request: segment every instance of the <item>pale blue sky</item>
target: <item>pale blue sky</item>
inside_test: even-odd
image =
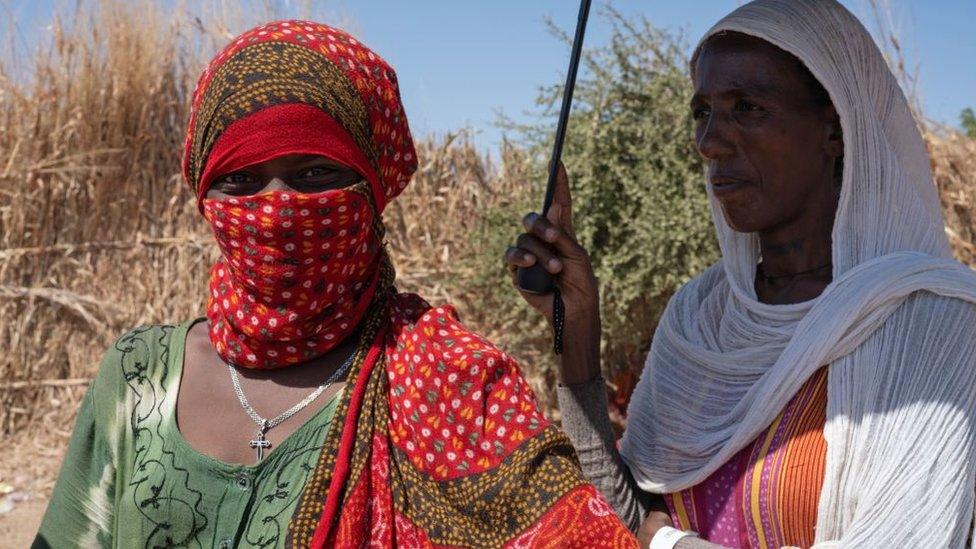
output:
[[[315,7],[321,18],[337,20],[392,63],[398,72],[407,113],[415,134],[441,133],[469,125],[477,131],[476,143],[490,149],[498,141],[502,132],[494,126],[497,110],[517,119],[532,109],[539,86],[563,80],[569,48],[547,33],[543,20],[549,16],[561,27],[572,33],[578,8],[576,0],[328,0]],[[966,106],[976,107],[976,0],[890,0],[895,22],[912,62],[918,64],[921,98],[926,115],[933,120],[957,125],[959,112]],[[682,30],[690,45],[718,19],[741,3],[735,0],[612,0],[611,5],[626,14],[644,14],[657,26]],[[41,27],[50,17],[51,0],[0,0],[23,26]],[[588,46],[606,41],[608,24],[597,13],[608,0],[596,0],[587,33]],[[872,26],[867,0],[841,0],[853,13]],[[282,17],[299,14],[301,2],[279,0],[277,12]]]

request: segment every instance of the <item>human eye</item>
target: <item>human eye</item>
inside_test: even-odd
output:
[[[755,103],[751,101],[741,99],[736,102],[734,106],[734,110],[738,112],[759,112],[763,111],[762,107]]]
[[[704,105],[692,105],[692,115],[693,119],[697,121],[706,118],[710,115],[711,110],[708,106]]]
[[[325,166],[314,166],[309,168],[308,168],[299,174],[299,178],[307,180],[326,179],[337,171],[333,168]]]
[[[225,194],[238,195],[245,195],[254,194],[258,189],[257,181],[250,174],[243,172],[235,172],[218,177],[211,186],[212,189]]]
[[[358,174],[352,170],[326,165],[312,166],[304,169],[297,174],[295,181],[299,186],[306,187],[310,189],[329,189],[346,187],[353,184],[359,180]]]

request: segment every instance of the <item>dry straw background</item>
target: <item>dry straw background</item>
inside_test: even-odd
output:
[[[271,13],[258,11],[232,25],[223,17],[224,26],[179,15],[183,9],[163,13],[156,1],[104,0],[75,7],[66,20],[55,21],[37,52],[0,65],[0,448],[0,488],[22,490],[42,498],[49,492],[72,425],[75,408],[106,347],[123,331],[144,323],[177,322],[201,314],[208,269],[216,250],[178,170],[189,93],[203,61],[236,30]],[[527,374],[548,404],[547,377],[535,366],[545,348],[546,334],[514,334],[485,307],[467,282],[473,278],[471,263],[461,259],[478,254],[498,255],[497,285],[509,284],[499,261],[502,250],[479,249],[466,235],[480,227],[479,213],[529,189],[526,155],[515,146],[504,146],[491,163],[462,134],[418,141],[421,166],[411,186],[386,214],[390,244],[404,290],[417,291],[433,302],[453,301],[471,327],[497,340],[522,360]],[[976,267],[976,141],[950,129],[926,125],[925,136],[947,218],[946,229],[959,259]]]

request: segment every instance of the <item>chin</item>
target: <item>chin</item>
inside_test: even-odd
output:
[[[720,201],[721,206],[724,219],[731,229],[737,232],[744,233],[753,233],[761,231],[767,225],[755,210],[755,203],[728,203]]]
[[[733,222],[726,218],[726,220],[729,226],[734,232],[741,233],[755,233],[759,232],[759,228],[755,226],[747,224],[737,224]]]

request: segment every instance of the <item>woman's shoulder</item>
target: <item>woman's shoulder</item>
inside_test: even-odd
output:
[[[938,361],[955,364],[959,367],[968,368],[976,366],[976,296],[962,296],[944,295],[926,290],[912,292],[901,302],[886,321],[886,330],[879,330],[879,337],[884,338],[886,344],[911,347],[916,354],[932,355],[925,357],[925,362]]]
[[[124,332],[118,336],[110,347],[108,351],[131,352],[136,347],[147,352],[154,352],[168,348],[172,333],[182,324],[150,324],[135,327]]]
[[[898,318],[911,321],[897,323],[902,330],[911,331],[919,330],[940,332],[944,330],[955,331],[967,331],[976,334],[976,300],[976,295],[971,298],[963,298],[947,295],[925,290],[920,290],[909,295],[898,307],[895,313]]]
[[[516,359],[485,338],[465,326],[459,318],[455,309],[449,305],[435,306],[416,296],[401,294],[398,300],[401,304],[400,316],[395,315],[394,345],[389,356],[390,379],[399,379],[408,386],[413,384],[419,391],[428,383],[434,385],[425,390],[436,393],[434,400],[441,400],[451,394],[477,402],[490,398],[493,393],[499,393],[499,398],[509,399],[515,395],[524,396],[527,402],[535,404],[535,395],[523,375]]]
[[[392,307],[393,328],[399,354],[410,349],[417,351],[425,351],[429,356],[418,356],[413,358],[417,361],[436,361],[451,365],[460,363],[465,367],[473,362],[514,362],[512,358],[486,338],[466,326],[461,320],[456,308],[449,304],[433,305],[416,294],[398,294]]]
[[[963,386],[976,387],[976,302],[923,290],[914,292],[904,298],[884,321],[884,325],[872,335],[873,343],[886,356],[877,366],[881,371],[898,378],[906,389],[932,391],[953,391]],[[918,383],[908,381],[915,379]]]
[[[156,324],[139,326],[126,331],[116,338],[108,347],[103,357],[94,381],[96,390],[118,392],[134,381],[143,382],[150,380],[160,381],[167,376],[173,359],[176,354],[182,355],[186,332],[193,321],[189,321],[179,324]]]
[[[415,466],[430,472],[437,478],[451,478],[480,472],[495,466],[525,441],[540,434],[550,425],[539,408],[535,394],[522,374],[515,359],[462,324],[454,308],[448,305],[435,306],[414,295],[400,293],[395,300],[393,310],[394,328],[388,351],[387,372],[391,389],[390,396],[391,429],[396,443],[411,456]]]
[[[160,324],[144,325],[133,328],[119,335],[108,348],[105,355],[106,360],[112,362],[123,362],[128,360],[141,363],[140,367],[148,367],[165,357],[173,350],[175,343],[183,344],[174,338],[174,334],[181,331],[185,335],[189,323],[182,324]]]

